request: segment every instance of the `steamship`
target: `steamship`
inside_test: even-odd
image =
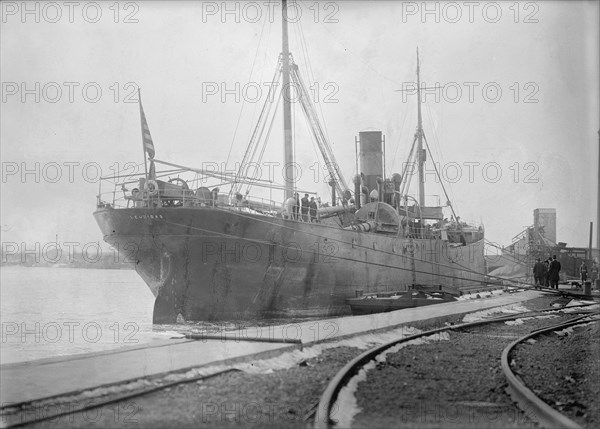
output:
[[[406,290],[421,285],[459,289],[484,282],[484,228],[462,222],[447,198],[446,206],[425,205],[424,171],[429,145],[422,127],[419,60],[417,50],[417,77],[418,121],[408,160],[400,173],[384,177],[384,137],[382,131],[360,131],[356,143],[357,173],[349,187],[342,175],[325,132],[288,45],[287,35],[286,4],[284,0],[282,11],[282,48],[275,70],[275,79],[283,85],[272,85],[266,101],[237,173],[194,168],[156,159],[154,145],[140,99],[140,110],[145,171],[137,177],[126,175],[111,178],[111,191],[100,190],[94,215],[106,242],[128,256],[139,274],[155,296],[153,323],[172,323],[180,321],[242,320],[328,316],[351,314],[346,299],[362,294]],[[267,138],[264,131],[272,119],[267,103],[283,102],[284,163],[293,166],[294,160],[290,88],[292,84],[298,92],[296,100],[311,127],[314,142],[327,168],[331,199],[305,214],[296,196],[311,193],[298,188],[293,169],[288,170],[283,185],[248,174],[248,165],[261,161]],[[258,188],[283,194],[279,201],[251,196],[249,190]],[[416,195],[408,194],[412,177],[418,179]],[[208,180],[217,181],[216,186],[205,186]],[[157,171],[156,164],[164,166],[165,170]],[[185,173],[194,179],[182,179]]]

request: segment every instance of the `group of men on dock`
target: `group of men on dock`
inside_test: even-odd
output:
[[[542,262],[539,257],[537,258],[533,270],[535,285],[536,288],[543,286],[558,289],[559,275],[561,269],[561,265],[554,254],[554,256]],[[579,269],[580,273],[580,277],[582,285],[586,282],[588,275],[588,268],[583,260]],[[595,262],[594,262],[592,267],[590,280],[591,278],[592,284],[598,277],[598,268]]]
[[[559,276],[561,268],[560,262],[556,258],[556,254],[553,257],[541,262],[540,258],[537,258],[533,270],[535,285],[536,288],[545,286],[551,288],[558,289]]]

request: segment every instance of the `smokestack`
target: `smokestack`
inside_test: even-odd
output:
[[[360,148],[359,157],[360,173],[364,174],[365,180],[364,184],[370,192],[375,189],[378,189],[377,182],[377,177],[383,177],[383,154],[382,150],[383,136],[381,131],[361,131],[359,134],[359,142]]]

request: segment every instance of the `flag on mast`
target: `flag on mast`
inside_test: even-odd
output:
[[[140,108],[140,114],[141,118],[142,130],[143,144],[145,152],[147,153],[150,160],[154,159],[155,153],[155,149],[145,115],[142,105],[141,97],[141,93],[138,87],[138,96]]]

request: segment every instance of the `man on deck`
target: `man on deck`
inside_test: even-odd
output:
[[[301,213],[302,217],[301,220],[305,222],[309,222],[309,197],[308,199],[309,194],[306,193],[304,197],[301,200]]]
[[[311,197],[311,199],[309,205],[309,212],[310,222],[317,222],[317,215],[318,207],[317,202],[316,202],[314,197]]]

